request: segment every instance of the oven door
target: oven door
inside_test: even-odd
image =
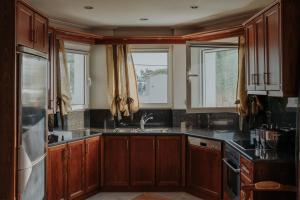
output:
[[[223,160],[224,166],[223,164],[224,176],[224,182],[223,184],[224,190],[227,194],[231,200],[239,200],[240,198],[240,172],[239,165],[230,159],[226,158],[224,158]]]

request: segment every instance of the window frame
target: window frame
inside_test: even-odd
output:
[[[187,55],[186,62],[186,109],[187,113],[215,113],[224,112],[233,113],[237,113],[237,111],[236,106],[230,107],[192,107],[191,94],[191,82],[189,78],[190,77],[195,76],[195,74],[190,74],[191,66],[191,48],[193,47],[197,47],[202,48],[199,58],[201,65],[200,70],[203,70],[203,52],[206,50],[211,50],[215,48],[226,49],[230,49],[230,48],[239,50],[238,49],[238,44],[234,43],[212,42],[199,42],[191,41],[186,43],[186,57]],[[199,87],[201,98],[203,101],[203,88],[201,89],[200,87],[204,87],[202,85]],[[203,81],[201,77],[200,76],[201,81]]]
[[[72,101],[71,104],[72,111],[78,111],[88,109],[89,105],[89,86],[90,88],[91,80],[89,74],[89,70],[90,66],[89,65],[90,63],[89,58],[90,60],[89,46],[82,44],[68,43],[66,44],[65,42],[65,48],[66,54],[69,53],[80,54],[84,55],[85,64],[84,68],[84,104],[72,104]]]
[[[167,52],[168,54],[167,68],[168,74],[167,73],[168,77],[167,84],[168,82],[167,89],[167,103],[141,103],[140,101],[140,108],[151,109],[157,108],[160,109],[171,109],[173,105],[173,98],[172,100],[173,89],[172,85],[173,75],[172,68],[173,70],[172,55],[172,46],[170,45],[132,45],[129,52],[133,53],[138,52],[145,53],[150,52],[148,53],[155,52]]]

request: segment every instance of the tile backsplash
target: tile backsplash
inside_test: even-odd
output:
[[[133,115],[134,116],[124,118],[120,121],[112,117],[110,111],[107,109],[89,109],[82,111],[74,111],[69,113],[65,118],[65,125],[64,130],[90,128],[103,128],[105,122],[107,128],[121,127],[125,125],[128,127],[139,127],[139,122],[142,115],[152,113],[154,117],[154,119],[147,122],[147,125],[153,127],[180,127],[181,122],[185,121],[187,125],[196,128],[210,128],[232,130],[239,130],[239,117],[237,113],[188,113],[183,109],[142,109]],[[266,111],[270,111],[271,115],[271,120],[273,124],[282,127],[288,126],[291,127],[296,127],[297,111],[297,105],[290,105],[290,99],[282,98],[275,98],[263,96],[258,96],[263,106],[263,110],[259,112],[256,116],[249,116],[244,121],[244,130],[246,130],[259,127],[262,123],[267,123]],[[59,113],[54,115],[49,115],[49,130],[56,129],[61,129],[61,122]],[[297,98],[292,101],[297,102]]]

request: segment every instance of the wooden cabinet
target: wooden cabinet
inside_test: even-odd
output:
[[[131,186],[154,186],[155,182],[155,136],[132,136],[130,139],[130,157],[131,163],[130,161],[131,182]]]
[[[104,186],[108,187],[111,186],[129,186],[129,137],[125,136],[107,136],[106,138],[105,136],[104,147]]]
[[[17,15],[16,29],[17,37],[17,43],[24,46],[32,48],[34,47],[34,35],[33,31],[34,23],[34,11],[22,3],[18,2],[17,5],[16,15]]]
[[[99,189],[100,175],[100,141],[99,137],[93,137],[88,139],[71,142],[67,144],[60,145],[48,148],[47,169],[47,199],[50,200],[73,199],[81,198]]]
[[[85,164],[85,184],[86,182],[85,188],[85,192],[91,192],[95,191],[100,188],[99,187],[100,175],[100,142],[99,137],[92,137],[94,138],[86,139],[85,144],[85,151],[86,155]]]
[[[241,168],[240,177],[240,182],[241,186],[248,184],[253,184],[262,181],[275,181],[283,184],[290,185],[295,185],[295,167],[293,162],[287,161],[282,161],[278,160],[278,161],[267,162],[262,160],[261,162],[253,162],[241,155],[240,160],[240,170]],[[241,188],[240,195],[240,200],[274,200],[272,199],[281,200],[289,200],[296,199],[296,193],[278,192],[251,192],[249,198],[245,199],[246,192],[242,190],[242,186]]]
[[[17,17],[16,22],[17,44],[25,46],[46,53],[48,53],[48,19],[38,13],[22,1],[18,1],[17,4],[17,9],[16,13]]]
[[[85,188],[84,162],[85,160],[85,145],[84,140],[68,143],[67,147],[68,149],[68,157],[67,178],[68,176],[67,183],[68,199],[73,199],[78,197],[84,194]]]
[[[267,86],[267,90],[274,91],[280,91],[281,87],[281,66],[280,61],[281,55],[280,51],[281,47],[280,42],[280,10],[279,3],[268,10],[264,15],[265,22],[266,42],[266,68],[265,75],[266,75],[265,79]]]
[[[66,145],[62,144],[64,145],[59,145],[48,149],[47,164],[47,199],[50,200],[58,200],[67,199],[67,193],[66,188],[67,182],[67,178],[66,174],[67,170],[67,158]]]
[[[222,191],[222,168],[221,142],[189,137],[188,160],[188,168],[187,172],[188,186],[188,191],[204,199],[216,199],[220,200]]]
[[[250,91],[256,90],[255,89],[255,76],[256,72],[255,55],[255,33],[254,24],[252,23],[246,25],[246,49],[247,55],[246,53],[247,71],[247,90]]]
[[[300,33],[300,25],[297,20],[300,16],[299,10],[300,8],[300,1],[287,1],[277,0],[268,7],[250,19],[245,23],[246,41],[246,68],[247,86],[248,94],[266,94],[270,96],[276,96],[285,97],[298,96],[298,91],[299,77],[298,79],[300,61],[297,58],[300,52],[298,37]]]
[[[157,186],[180,186],[181,184],[181,171],[182,167],[181,154],[181,145],[182,145],[180,136],[157,136],[156,147],[157,145],[156,152],[156,182]]]

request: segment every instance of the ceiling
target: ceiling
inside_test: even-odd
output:
[[[41,11],[55,21],[61,21],[82,26],[86,28],[113,27],[182,27],[201,24],[202,22],[224,18],[235,15],[237,16],[244,13],[262,8],[272,2],[274,0],[27,0],[30,4]],[[90,10],[84,9],[84,6],[91,6],[95,9]],[[198,6],[198,9],[191,9],[190,6]],[[140,18],[148,18],[149,20],[145,21],[141,21]]]

